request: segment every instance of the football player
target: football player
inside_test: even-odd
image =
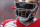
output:
[[[16,15],[18,18],[16,19],[10,20],[12,19],[8,20],[3,21],[2,25],[0,26],[2,27],[40,27],[40,18],[36,19],[38,18],[35,18],[35,14],[37,13],[38,7],[38,0],[28,0],[27,2],[23,1],[24,2],[17,2],[16,5],[16,9],[14,7],[12,8],[16,10]]]

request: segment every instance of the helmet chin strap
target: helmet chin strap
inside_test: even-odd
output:
[[[29,22],[32,21],[34,17],[31,18],[30,17],[28,21],[25,22]]]
[[[24,25],[28,26],[29,24],[33,23],[34,16],[33,18],[32,14],[32,12],[30,16],[29,14],[30,17],[29,18],[25,18],[21,17],[19,19],[21,24],[22,23]]]
[[[26,18],[24,19],[23,18],[18,20],[20,20],[20,22],[23,22],[24,23],[24,22],[29,22],[32,21],[34,17],[28,18],[27,19]],[[22,20],[23,19],[23,20]]]
[[[28,19],[30,20],[23,22],[20,21],[20,23],[21,23],[26,26],[27,26],[32,23],[33,23],[33,21],[34,17],[30,18]]]

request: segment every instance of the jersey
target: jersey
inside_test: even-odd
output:
[[[5,20],[1,26],[2,27],[40,27],[40,18],[38,19],[34,22],[27,26],[26,26],[21,23],[20,22],[17,18],[17,20]]]

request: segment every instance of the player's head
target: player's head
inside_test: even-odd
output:
[[[20,1],[16,2],[16,10],[15,8],[16,12],[16,15],[21,22],[24,22],[32,20],[38,9],[36,1],[35,3],[34,3],[30,1],[31,2],[26,1],[28,2],[25,1],[19,2]],[[15,4],[14,3],[14,5],[15,5]]]
[[[25,2],[24,1],[22,2],[18,2],[16,3],[17,9],[16,10],[16,14],[20,21],[23,22],[27,21],[32,20],[37,11],[38,7],[37,8],[37,3],[27,2],[29,1]]]

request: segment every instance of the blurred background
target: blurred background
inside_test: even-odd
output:
[[[13,9],[10,7],[14,5],[13,4],[14,0],[0,0],[0,25],[1,25],[3,21],[9,19],[13,19],[17,18],[15,14],[16,14],[14,9]],[[40,5],[39,3],[39,8],[37,14],[35,16],[36,18],[40,18]]]

